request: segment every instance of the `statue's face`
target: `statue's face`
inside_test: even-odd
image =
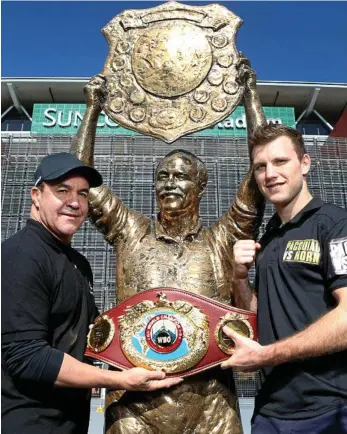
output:
[[[167,158],[164,158],[157,170],[156,185],[156,193],[159,206],[161,211],[172,212],[176,211],[179,213],[190,209],[195,210],[199,203],[202,194],[202,190],[200,186],[198,173],[196,164],[190,162],[187,158],[177,155],[173,155]]]

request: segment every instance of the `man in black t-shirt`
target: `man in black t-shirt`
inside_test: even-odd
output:
[[[270,125],[257,129],[252,139],[252,163],[255,179],[261,192],[275,207],[277,212],[270,221],[260,241],[242,240],[235,244],[234,294],[238,307],[258,311],[258,329],[259,343],[249,340],[225,327],[225,333],[235,341],[235,350],[230,359],[222,364],[222,368],[235,367],[245,371],[253,371],[260,368],[260,388],[255,400],[255,408],[252,424],[252,434],[292,433],[333,434],[347,434],[347,211],[312,197],[307,186],[306,177],[310,168],[310,159],[305,150],[302,135],[297,131],[283,125]],[[248,271],[256,257],[256,291],[252,291],[248,283]]]
[[[102,177],[96,170],[83,164],[73,155],[65,152],[46,156],[35,171],[35,184],[31,193],[32,200],[31,217],[24,228],[2,244],[2,433],[7,434],[71,433],[82,434],[88,432],[90,400],[90,388],[95,387],[147,391],[176,385],[182,379],[164,379],[165,375],[161,372],[151,372],[138,367],[124,372],[102,370],[82,362],[84,354],[88,328],[98,314],[92,290],[92,273],[88,261],[70,246],[71,238],[85,220],[88,212],[88,188],[102,185]]]

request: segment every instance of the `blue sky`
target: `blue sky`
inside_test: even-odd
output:
[[[346,51],[347,29],[347,2],[292,2],[260,1],[224,2],[218,2],[227,7],[243,19],[244,23],[238,33],[236,44],[250,59],[259,79],[264,80],[328,82],[347,82],[347,58]],[[86,1],[72,2],[36,1],[38,2],[2,1],[2,77],[89,77],[97,73],[102,69],[108,50],[108,45],[101,32],[101,28],[122,10],[152,7],[164,2],[134,1],[102,2]],[[192,5],[213,3],[197,1]]]

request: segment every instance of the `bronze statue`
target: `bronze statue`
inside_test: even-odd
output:
[[[153,221],[124,205],[106,185],[90,190],[90,217],[93,223],[104,235],[106,240],[114,246],[116,253],[117,301],[122,301],[143,290],[155,287],[176,287],[204,295],[226,303],[233,303],[232,288],[233,263],[232,248],[236,240],[253,238],[258,230],[264,209],[264,199],[255,186],[251,170],[247,175],[228,211],[213,226],[206,228],[201,225],[199,214],[200,200],[205,191],[208,176],[203,161],[183,150],[176,150],[166,156],[156,168],[156,195],[160,210],[157,220]],[[237,398],[232,375],[215,368],[185,379],[183,383],[167,391],[152,393],[119,392],[109,393],[107,401],[106,428],[108,434],[161,433],[180,434],[185,433],[242,434]],[[80,128],[73,143],[71,151],[87,164],[93,165],[94,143],[98,116],[109,99],[109,78],[102,74],[92,78],[86,88],[87,109]],[[247,60],[240,53],[236,65],[236,83],[242,88],[249,135],[258,126],[266,122],[256,89],[256,78]]]
[[[241,100],[244,90],[243,83],[236,80],[238,73],[237,67],[240,55],[235,46],[235,34],[243,21],[222,5],[192,6],[170,1],[151,9],[129,10],[123,12],[111,20],[102,30],[109,44],[109,53],[101,73],[105,78],[106,95],[103,108],[110,118],[128,128],[157,137],[169,143],[184,135],[216,124],[234,110]]]

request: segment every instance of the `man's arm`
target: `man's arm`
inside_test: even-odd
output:
[[[49,386],[68,387],[111,387],[133,390],[154,390],[154,388],[167,387],[177,384],[180,380],[164,379],[163,373],[155,373],[142,369],[130,370],[126,372],[113,372],[106,373],[99,369],[84,363],[49,345],[49,330],[52,290],[54,278],[50,273],[50,268],[44,257],[36,256],[28,245],[28,251],[23,248],[8,250],[5,246],[2,257],[2,352],[4,360],[4,367],[7,373],[17,381],[31,382],[34,388],[37,384]],[[26,245],[31,240],[25,240]]]
[[[161,388],[170,387],[182,381],[180,378],[172,379],[166,379],[162,372],[136,368],[121,372],[103,370],[81,362],[67,354],[60,351],[49,346],[45,340],[27,340],[3,344],[2,348],[7,372],[15,379],[35,384],[60,387],[79,388],[106,387],[114,389],[137,390],[147,391]]]
[[[274,366],[287,362],[315,357],[330,353],[341,351],[347,349],[347,287],[343,287],[335,290],[333,294],[337,302],[337,306],[305,329],[299,333],[270,345],[262,346],[256,342],[242,336],[225,327],[223,330],[235,343],[235,349],[233,355],[220,366],[224,369],[232,367],[236,367],[245,371],[253,371],[264,366]]]
[[[257,310],[257,299],[256,295],[254,291],[250,286],[248,278],[236,280],[234,277],[232,285],[233,285],[235,307],[246,310],[254,312],[258,311]]]
[[[118,389],[135,391],[151,391],[163,388],[171,387],[183,381],[183,378],[165,378],[165,373],[161,371],[149,371],[143,368],[133,368],[129,370],[120,372],[105,370],[80,362],[67,354],[64,354],[64,358],[59,373],[55,382],[56,387],[88,388],[97,387],[103,387],[113,389]]]
[[[233,247],[233,257],[234,263],[232,280],[233,284],[235,306],[242,309],[253,311],[257,311],[257,298],[255,293],[249,284],[248,275],[249,269],[253,266],[257,250],[261,248],[260,244],[252,240],[238,240]]]

